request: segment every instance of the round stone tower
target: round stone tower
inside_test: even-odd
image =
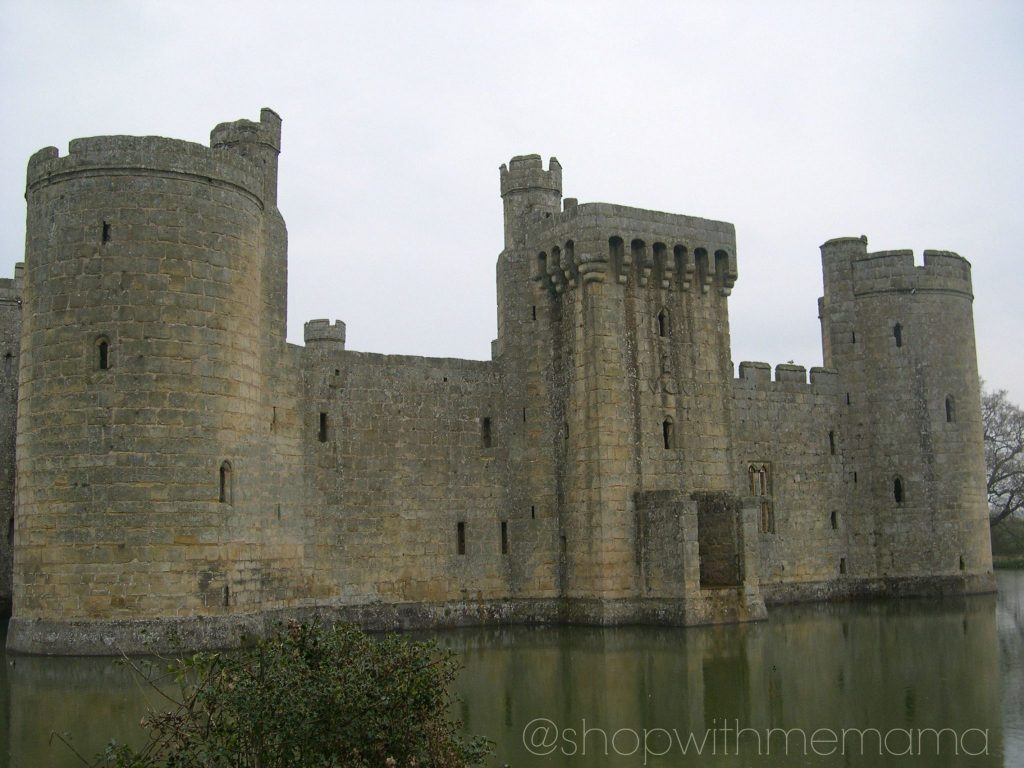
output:
[[[988,533],[979,383],[974,336],[970,264],[954,252],[924,251],[922,266],[915,266],[912,251],[868,252],[866,238],[842,238],[821,246],[826,281],[822,317],[826,365],[838,367],[848,406],[848,422],[843,429],[852,514],[861,517],[850,525],[853,531],[851,572],[893,579],[935,578],[938,591],[991,590],[991,556]]]
[[[226,613],[246,602],[231,591],[238,536],[231,533],[250,503],[253,447],[261,392],[267,243],[266,209],[272,209],[281,119],[264,109],[261,122],[219,125],[214,148],[156,137],[102,137],[73,140],[65,158],[50,146],[30,159],[27,180],[27,238],[17,432],[17,512],[19,536],[14,555],[15,597],[9,644],[13,649],[40,652],[92,651],[133,631],[130,620]]]

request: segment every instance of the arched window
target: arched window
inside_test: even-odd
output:
[[[954,423],[956,419],[955,402],[952,395],[948,395],[945,399],[945,405],[946,423]]]
[[[613,275],[617,275],[621,273],[625,256],[624,243],[620,237],[614,236],[609,239],[609,264],[610,270]]]
[[[666,417],[663,422],[663,444],[665,449],[670,449],[674,448],[674,423],[671,417]]]
[[[897,348],[902,347],[903,340],[902,337],[902,327],[900,323],[896,323],[893,328],[893,334]]]
[[[669,331],[670,327],[669,320],[669,316],[667,310],[663,308],[659,313],[657,318],[658,324],[658,330],[659,336],[663,338],[669,336]]]
[[[219,474],[219,503],[231,504],[233,492],[232,473],[232,468],[229,461],[225,461],[220,465]]]
[[[766,465],[762,465],[758,472],[760,495],[768,495],[768,469]]]
[[[894,499],[897,504],[902,504],[905,499],[905,493],[902,479],[898,476],[893,479],[893,493]]]
[[[95,342],[98,370],[108,370],[110,365],[109,342],[107,338],[100,336]]]

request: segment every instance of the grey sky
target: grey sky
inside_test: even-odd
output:
[[[564,167],[565,195],[732,221],[737,226],[739,278],[730,301],[734,360],[821,364],[816,301],[822,290],[818,245],[830,237],[867,234],[870,249],[953,249],[972,261],[980,371],[987,381],[1024,405],[1024,316],[1019,248],[1024,241],[1024,153],[1024,4],[1017,2],[710,2],[706,3],[430,2],[69,2],[0,0],[0,274],[9,275],[24,246],[24,171],[30,153],[89,134],[156,134],[205,142],[216,122],[257,117],[261,106],[271,106],[285,119],[279,201],[290,232],[289,338],[301,343],[303,320],[328,316],[346,321],[350,349],[486,359],[495,330],[494,261],[503,244],[497,167],[514,154],[556,155]]]

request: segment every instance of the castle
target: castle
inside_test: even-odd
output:
[[[0,284],[0,331],[5,354],[0,389],[0,506],[11,519],[0,539],[4,594],[14,595],[8,647],[17,652],[87,654],[230,645],[284,618],[317,612],[379,628],[514,622],[695,624],[763,619],[767,603],[873,595],[960,594],[993,590],[969,263],[954,253],[926,250],[922,267],[905,251],[870,253],[865,238],[835,238],[821,246],[825,295],[818,301],[825,367],[778,365],[731,361],[728,298],[738,276],[734,226],[722,222],[562,197],[562,168],[535,155],[515,157],[499,170],[506,242],[497,263],[498,336],[489,362],[346,351],[344,323],[306,322],[304,347],[286,343],[286,230],[275,196],[282,121],[266,108],[259,120],[218,124],[208,146],[163,138],[115,136],[73,140],[64,158],[51,146],[31,156],[27,174],[27,235],[24,268]]]

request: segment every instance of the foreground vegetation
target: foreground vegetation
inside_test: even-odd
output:
[[[140,750],[113,743],[90,764],[96,768],[148,768],[186,766],[193,768],[308,768],[333,767],[459,768],[481,764],[490,751],[489,742],[480,738],[464,739],[459,723],[449,720],[450,687],[459,667],[457,660],[431,643],[413,642],[395,636],[371,637],[348,625],[327,627],[316,621],[310,624],[292,623],[273,637],[243,650],[226,653],[199,653],[160,670],[162,676],[129,662],[168,698],[169,710],[150,713],[142,720],[150,739]]]

